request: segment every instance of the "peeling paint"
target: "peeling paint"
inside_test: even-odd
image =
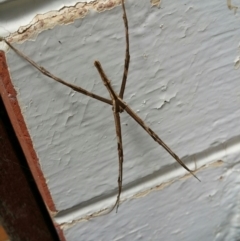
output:
[[[131,27],[131,68],[126,95],[132,107],[151,122],[164,139],[168,140],[193,169],[212,161],[221,159],[227,162],[237,160],[229,157],[229,140],[240,131],[236,121],[239,116],[239,100],[234,93],[239,91],[239,71],[233,71],[233,63],[236,40],[232,37],[238,34],[238,22],[229,12],[225,2],[220,5],[217,1],[204,5],[198,2],[170,3],[163,9],[150,8],[149,1],[131,1],[127,3],[132,6],[134,14],[129,14]],[[102,211],[111,206],[116,189],[114,185],[116,169],[116,152],[113,143],[114,126],[107,108],[87,99],[77,106],[73,106],[72,92],[58,86],[36,73],[20,59],[8,51],[8,57],[12,73],[14,84],[18,89],[18,97],[23,106],[28,106],[29,101],[33,100],[32,106],[24,113],[41,161],[41,166],[49,181],[48,185],[60,212],[56,214],[55,221],[61,221],[67,227],[67,220],[72,223],[84,216],[86,220],[93,217],[90,212],[101,215]],[[18,46],[35,60],[66,80],[72,81],[103,96],[107,94],[98,84],[99,76],[93,75],[94,71],[91,65],[95,58],[99,58],[103,63],[107,73],[112,74],[113,78],[114,88],[118,89],[121,77],[119,73],[123,66],[124,46],[124,33],[120,32],[116,26],[122,26],[121,14],[115,19],[118,8],[103,14],[96,14],[79,27],[74,35],[75,24],[58,27],[52,31],[46,31],[38,36],[35,42],[30,41]],[[185,185],[183,180],[188,179],[189,186],[186,194],[195,192],[194,202],[206,194],[208,203],[216,188],[211,191],[213,174],[216,182],[221,183],[236,173],[230,171],[224,175],[215,168],[209,171],[209,185],[205,180],[198,184],[186,175],[179,182],[175,181],[173,186],[171,179],[183,176],[182,171],[172,178],[171,173],[176,167],[161,150],[155,152],[155,146],[149,144],[134,125],[123,113],[123,123],[129,124],[123,126],[124,140],[127,146],[125,168],[126,168],[124,196],[121,210],[117,217],[120,224],[130,218],[122,218],[122,213],[131,213],[134,208],[131,203],[137,203],[139,210],[147,210],[146,214],[153,215],[151,219],[165,212],[165,207],[157,206],[158,202],[163,194],[168,194],[164,198],[176,197],[171,207],[181,202],[185,187],[168,193],[167,190],[175,185]],[[63,44],[51,39],[46,45],[42,44],[44,40],[51,37],[54,33],[58,33]],[[159,106],[159,99],[164,101],[175,97],[169,104],[163,102],[160,111],[153,110],[154,105]],[[159,190],[158,199],[151,200],[152,190]],[[103,25],[104,17],[112,20],[113,25],[106,29],[107,21]],[[211,144],[216,142],[220,147],[209,152]],[[216,21],[220,15],[228,24]],[[207,193],[198,185],[203,185],[211,190]],[[188,208],[193,208],[194,204],[187,200]],[[65,229],[68,231],[80,226],[80,224]],[[102,217],[87,224],[101,222]],[[132,154],[141,153],[135,160]],[[115,212],[107,217],[111,221]],[[84,42],[79,41],[79,36],[85,38]],[[142,57],[142,53],[148,53],[147,58]],[[152,179],[142,179],[150,174]],[[76,99],[85,99],[76,94]],[[141,206],[144,202],[151,207]],[[165,27],[159,31],[159,25]],[[97,9],[102,12],[102,5]],[[64,35],[69,40],[64,42]],[[178,212],[177,218],[183,217]],[[75,230],[78,234],[83,229]],[[140,198],[147,194],[148,198]],[[136,193],[136,198],[130,198]],[[186,217],[184,223],[190,220]],[[189,26],[185,35],[184,30]],[[235,151],[239,149],[239,142]],[[178,208],[171,208],[176,212]],[[116,34],[111,34],[117,29]],[[161,120],[161,125],[156,124]]]
[[[51,29],[58,25],[65,25],[73,23],[75,20],[86,17],[90,11],[102,12],[113,9],[117,6],[121,5],[121,0],[96,0],[88,3],[82,2],[77,3],[73,6],[66,6],[62,8],[57,11],[50,11],[44,14],[37,14],[28,25],[19,27],[17,31],[9,35],[6,39],[12,43],[17,42],[21,43],[27,40],[33,40],[37,37],[39,33],[46,30]],[[152,6],[160,6],[162,0],[150,0]]]
[[[121,4],[121,0],[111,0],[107,1],[103,0],[98,0],[88,3],[78,3],[74,6],[70,7],[64,7],[57,11],[51,11],[47,13],[43,14],[38,14],[27,26],[23,26],[19,28],[17,32],[10,34],[7,38],[8,41],[12,42],[23,42],[30,39],[31,40],[35,39],[38,35],[40,33],[45,30],[52,29],[58,25],[65,25],[70,24],[77,19],[84,18],[92,10],[99,12],[103,12],[104,11],[109,10]]]
[[[230,10],[234,10],[234,13],[235,15],[238,9],[238,7],[234,5],[232,5],[232,0],[227,0],[227,5]]]
[[[237,56],[234,61],[234,65],[235,69],[239,69],[240,65],[240,56]]]
[[[176,98],[176,96],[172,96],[174,97],[167,98],[163,100],[159,101],[161,102],[159,106],[155,107],[152,108],[159,110],[162,109],[165,105],[170,103],[172,99]]]
[[[152,6],[156,6],[159,7],[161,3],[162,0],[150,0],[150,1],[152,5]]]
[[[155,187],[150,189],[143,192],[138,193],[133,196],[132,199],[145,197],[146,196],[152,192],[153,191],[158,191],[163,189],[167,187],[176,181],[177,180],[171,180],[171,181],[163,183]],[[187,178],[185,177],[189,178],[189,175],[185,175],[184,177]]]

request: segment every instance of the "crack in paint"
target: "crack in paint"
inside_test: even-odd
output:
[[[189,156],[185,158],[185,162],[191,163],[196,165],[195,166],[194,172],[198,172],[209,168],[217,168],[221,166],[226,162],[222,161],[229,155],[239,153],[239,145],[240,147],[239,136],[230,140],[222,146],[222,145],[211,148],[200,153]],[[77,223],[89,220],[104,215],[108,209],[108,204],[112,201],[107,197],[102,199],[87,206],[82,206],[78,208],[77,206],[73,207],[68,210],[61,210],[54,218],[55,222],[59,224],[63,229],[67,229],[73,226]],[[185,180],[191,178],[190,174],[186,173],[179,177],[179,174],[173,175],[167,179],[160,180],[157,178],[155,180],[155,173],[153,177],[149,177],[149,180],[145,179],[142,181],[138,180],[132,187],[126,189],[126,195],[121,199],[121,203],[125,202],[126,200],[130,200],[146,196],[154,191],[159,191],[180,180],[184,181]],[[145,190],[141,190],[137,188],[136,184],[140,186],[144,183],[148,182],[150,184]],[[220,181],[232,173],[232,167],[229,171],[229,167],[227,173],[221,175],[218,179]],[[80,211],[77,215],[73,216],[72,217],[73,211],[76,215],[77,210]],[[158,177],[163,176],[158,173],[157,176]],[[239,169],[234,168],[235,171]],[[218,160],[213,162],[212,160]],[[164,169],[163,172],[167,172]],[[195,164],[198,163],[198,166]]]
[[[161,184],[146,190],[138,193],[129,198],[125,198],[121,200],[121,203],[127,200],[129,200],[141,198],[146,196],[151,193],[155,191],[159,191],[173,184],[177,181],[182,180],[182,181],[190,178],[191,176],[192,175],[188,173],[178,179],[174,179],[167,182],[161,183]],[[106,214],[105,212],[109,209],[107,208],[105,208],[101,210],[85,216],[80,218],[71,220],[71,222],[64,222],[60,224],[60,227],[65,230],[70,228],[74,226],[76,224],[80,222],[89,221],[90,219],[102,216]],[[218,160],[218,161],[208,164],[204,165],[196,170],[196,172],[209,168],[216,168],[221,166],[225,163],[221,160]]]

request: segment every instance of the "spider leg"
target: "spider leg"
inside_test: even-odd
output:
[[[120,107],[118,101],[118,97],[112,88],[110,82],[108,78],[103,70],[99,61],[95,61],[95,66],[97,69],[100,75],[102,80],[108,91],[112,100],[113,106],[113,114],[114,116],[116,133],[118,145],[118,151],[119,165],[118,184],[118,193],[116,201],[112,208],[108,211],[111,212],[116,206],[116,212],[117,212],[120,202],[120,197],[122,190],[123,169],[123,148],[122,143],[121,124],[119,112],[120,112]]]
[[[123,99],[123,97],[125,89],[128,73],[129,66],[130,62],[130,58],[129,43],[129,38],[128,25],[128,21],[125,6],[124,0],[122,0],[123,17],[125,29],[126,48],[125,53],[125,59],[124,70],[123,74],[121,87],[119,95],[120,98]],[[121,111],[122,113],[122,110]]]
[[[11,44],[6,40],[4,38],[5,43],[15,52],[20,56],[30,63],[31,65],[37,69],[43,74],[56,81],[64,85],[69,87],[75,91],[83,94],[98,100],[107,104],[112,105],[112,101],[108,99],[104,98],[86,90],[80,87],[67,82],[60,78],[56,76],[51,73],[46,69],[43,67],[39,65],[34,61],[17,49]]]
[[[109,212],[111,212],[116,206],[116,211],[117,213],[118,209],[120,202],[120,196],[122,191],[123,173],[123,147],[122,142],[121,125],[119,112],[120,110],[119,105],[118,105],[116,100],[114,98],[113,105],[113,113],[115,122],[115,126],[117,139],[118,153],[119,165],[118,184],[118,193],[116,201],[114,205]]]
[[[161,140],[161,139],[152,129],[147,126],[144,122],[120,97],[119,98],[113,89],[112,88],[110,82],[107,78],[101,66],[100,62],[96,61],[95,60],[95,65],[99,72],[102,78],[103,80],[104,78],[104,84],[107,88],[111,94],[116,100],[117,98],[118,105],[130,115],[156,142],[164,148],[180,165],[190,173],[198,180],[200,181],[197,177],[193,172],[193,171],[188,168],[181,160],[171,149],[165,142]]]
[[[180,165],[190,173],[199,181],[201,180],[195,175],[193,171],[188,168],[181,160],[171,149],[153,130],[145,124],[143,120],[124,102],[120,99],[118,99],[119,103],[120,106],[145,130],[154,140],[155,141],[165,149]]]

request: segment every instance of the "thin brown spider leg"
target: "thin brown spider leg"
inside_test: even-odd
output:
[[[165,142],[161,140],[161,139],[152,129],[147,126],[144,122],[121,98],[119,98],[113,89],[108,79],[101,66],[100,62],[96,61],[94,63],[99,72],[101,76],[104,81],[104,83],[113,97],[116,99],[117,97],[117,102],[121,108],[127,112],[146,132],[160,145],[177,161],[180,165],[190,173],[198,180],[200,181],[197,176],[193,173],[193,171],[188,168],[174,152],[170,149]]]
[[[100,72],[101,68],[97,67],[100,65],[101,66],[100,62],[96,61],[94,63],[96,67],[99,72],[101,78],[104,84],[109,92],[110,96],[112,100],[113,106],[113,113],[114,117],[116,134],[117,138],[118,148],[119,168],[118,181],[118,193],[116,201],[112,208],[110,209],[108,213],[110,213],[116,206],[116,212],[117,212],[120,202],[120,198],[122,190],[123,170],[123,148],[122,143],[121,124],[119,112],[120,112],[120,107],[117,102],[118,98],[111,90],[108,86],[109,86],[110,82],[107,77],[103,71]]]
[[[37,69],[43,74],[60,83],[64,85],[69,87],[75,91],[83,94],[98,100],[107,104],[112,105],[112,101],[103,97],[97,95],[82,88],[67,82],[60,78],[52,74],[47,70],[43,67],[39,65],[13,46],[13,45],[8,42],[7,40],[3,39],[8,46],[21,57],[23,58],[27,61],[34,67]]]
[[[111,97],[115,99],[116,100],[118,100],[119,97],[118,96],[115,92],[110,86],[110,84],[111,86],[110,81],[103,70],[100,62],[99,61],[95,61],[94,64],[98,71],[102,80],[108,91]]]
[[[123,148],[122,141],[121,126],[120,117],[119,113],[120,109],[115,99],[113,101],[113,112],[114,116],[116,133],[117,139],[118,149],[119,165],[118,184],[118,193],[116,201],[112,208],[111,208],[109,212],[111,212],[116,206],[116,211],[117,213],[118,209],[120,202],[120,198],[122,190],[123,174],[123,159],[124,161],[123,154]]]
[[[125,34],[126,44],[125,59],[124,70],[123,74],[121,87],[119,95],[120,98],[123,99],[123,97],[125,89],[128,73],[129,66],[130,60],[129,42],[128,22],[125,6],[124,0],[122,0],[123,17],[125,28]]]
[[[161,139],[152,129],[148,127],[136,113],[125,103],[120,99],[118,99],[119,103],[120,106],[136,121],[150,136],[170,154],[181,166],[194,176],[197,180],[201,182],[199,178],[193,173],[193,171],[188,168],[181,160],[170,148],[165,142],[161,140]],[[125,109],[124,107],[125,105]]]

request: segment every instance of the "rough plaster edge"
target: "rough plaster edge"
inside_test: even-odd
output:
[[[34,40],[38,35],[40,33],[46,30],[51,29],[58,25],[65,25],[73,23],[77,19],[86,17],[88,13],[92,10],[97,12],[101,12],[115,8],[117,6],[121,5],[121,0],[96,0],[88,3],[84,2],[79,2],[72,6],[66,6],[62,8],[57,11],[51,11],[44,14],[37,14],[33,19],[28,25],[19,27],[19,29],[5,38],[12,43],[16,42],[21,43],[27,40]],[[150,0],[152,6],[159,6],[162,0]]]
[[[96,0],[88,3],[84,2],[79,2],[72,6],[66,6],[62,8],[57,11],[51,11],[44,14],[37,14],[29,24],[25,26],[21,26],[16,32],[10,34],[6,39],[11,42],[17,42],[21,43],[27,40],[34,40],[38,35],[40,33],[46,30],[51,29],[58,25],[65,25],[70,24],[77,19],[84,18],[88,14],[90,10],[101,12],[112,9],[117,6],[121,4],[121,0]],[[234,10],[235,14],[238,8],[239,7],[232,5],[231,0],[227,0],[227,5],[230,10]],[[151,5],[155,7],[160,7],[162,0],[150,0]]]
[[[97,0],[87,3],[81,2],[77,3],[73,6],[66,6],[57,11],[51,11],[44,14],[37,14],[33,19],[28,25],[19,27],[17,31],[9,35],[6,39],[11,42],[19,42],[21,43],[27,40],[32,40],[36,38],[39,34],[45,30],[52,29],[58,25],[65,25],[70,24],[77,19],[84,18],[91,10],[99,12],[103,12],[104,11],[109,10],[121,4],[121,0]]]

